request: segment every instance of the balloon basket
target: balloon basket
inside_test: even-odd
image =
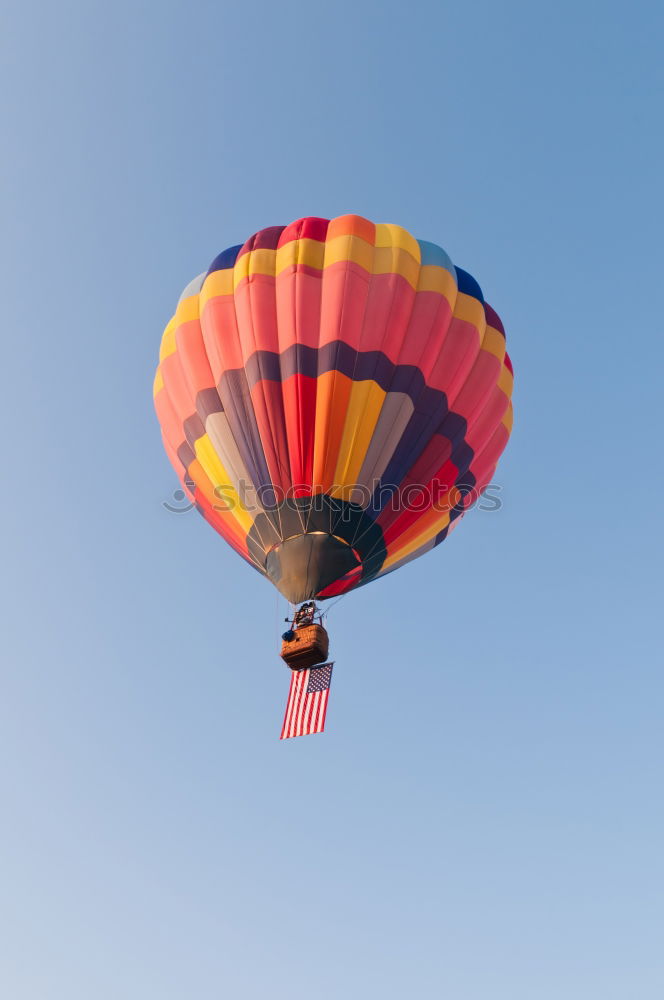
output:
[[[292,634],[292,638],[282,640],[281,657],[292,670],[306,669],[323,662],[327,659],[329,648],[329,638],[326,629],[317,623],[297,628]]]

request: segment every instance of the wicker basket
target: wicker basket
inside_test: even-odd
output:
[[[327,631],[321,625],[314,624],[301,627],[294,632],[293,639],[282,641],[281,656],[291,669],[297,670],[304,669],[323,662],[327,659],[329,646],[329,639]]]

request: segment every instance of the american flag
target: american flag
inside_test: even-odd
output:
[[[323,732],[330,687],[333,663],[332,662],[305,669],[292,671],[290,690],[280,739]]]

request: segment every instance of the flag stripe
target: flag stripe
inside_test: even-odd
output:
[[[313,711],[318,693],[308,697],[303,724],[304,731],[311,733],[313,729],[312,725]]]
[[[324,730],[326,718],[326,714],[328,703],[328,698],[329,692],[327,692],[325,696],[324,702],[323,704],[322,715],[320,723],[320,729],[321,733]]]
[[[320,692],[315,692],[310,699],[307,727],[307,731],[314,733],[318,730],[316,728],[317,710],[320,700]]]
[[[317,692],[315,696],[315,700],[312,704],[312,728],[314,732],[320,731],[319,724],[321,705],[325,697],[323,692]]]

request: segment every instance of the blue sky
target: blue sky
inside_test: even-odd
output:
[[[4,318],[3,659],[0,701],[0,989],[13,1000],[159,1000],[449,997],[455,1000],[658,1000],[664,994],[661,609],[661,187],[662,11],[655,3],[201,3],[17,3],[4,6]],[[445,247],[456,263],[474,273],[505,322],[516,375],[514,435],[497,473],[503,505],[497,513],[474,511],[440,549],[340,603],[330,616],[335,672],[325,736],[278,743],[288,678],[275,653],[284,603],[193,514],[169,514],[162,506],[178,485],[161,448],[150,392],[159,339],[180,291],[219,251],[267,225],[350,212],[398,224]]]

